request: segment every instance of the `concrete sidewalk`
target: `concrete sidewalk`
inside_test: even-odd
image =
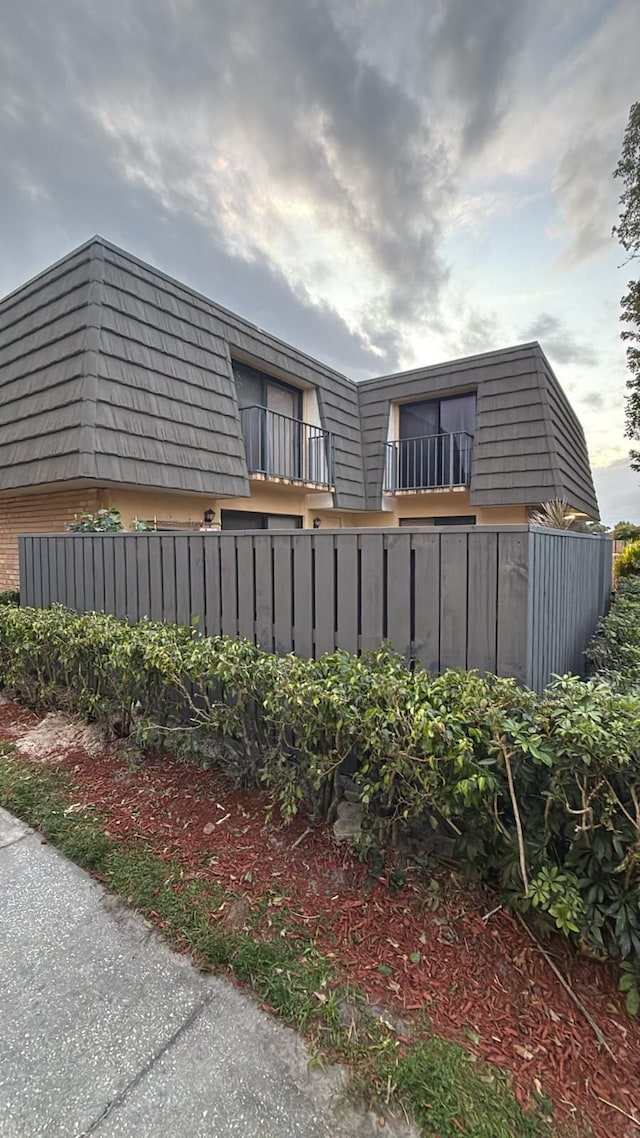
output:
[[[357,1114],[340,1102],[340,1073],[309,1072],[307,1051],[297,1035],[265,1015],[254,1003],[223,980],[202,976],[186,959],[171,952],[145,921],[130,913],[94,881],[7,813],[0,809],[0,1138],[117,1138],[211,1138],[333,1138],[337,1136],[408,1133],[387,1124],[382,1132],[373,1116]]]

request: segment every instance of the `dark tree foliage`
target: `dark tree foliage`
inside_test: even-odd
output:
[[[632,105],[623,141],[622,154],[613,175],[622,181],[619,221],[613,230],[628,256],[627,261],[637,260],[640,256],[640,102]],[[626,401],[626,435],[635,442],[640,442],[640,279],[629,281],[628,290],[621,300],[621,320],[624,326],[621,337],[627,344],[626,352],[629,375],[627,383],[628,393]],[[630,452],[632,469],[640,471],[640,451],[635,449]]]

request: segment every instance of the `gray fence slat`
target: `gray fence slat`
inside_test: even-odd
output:
[[[162,536],[150,535],[147,539],[147,545],[149,552],[149,587],[150,595],[149,604],[150,616],[153,621],[160,621],[164,618],[163,595],[162,543]]]
[[[115,612],[118,617],[123,618],[127,617],[126,594],[127,582],[126,575],[125,544],[126,538],[123,536],[113,537],[114,547],[115,600]]]
[[[274,621],[273,604],[272,549],[271,538],[266,535],[256,535],[253,540],[254,550],[255,578],[255,633],[257,645],[267,651],[273,651],[273,629]]]
[[[114,550],[115,538],[111,536],[100,539],[103,548],[104,558],[104,582],[105,604],[105,612],[113,614],[115,611],[115,561]]]
[[[204,569],[204,538],[200,535],[194,535],[189,537],[190,555],[190,562],[189,569],[190,579],[189,583],[191,603],[190,620],[197,620],[197,630],[204,635],[205,629],[205,592]]]
[[[85,539],[83,543],[84,559],[84,610],[87,612],[95,611],[95,576],[94,553],[97,544],[91,539]]]
[[[137,619],[150,618],[151,614],[150,583],[150,538],[145,536],[144,540],[135,541],[137,587],[138,591],[138,610]]]
[[[291,541],[289,537],[273,536],[274,563],[274,631],[275,651],[280,654],[290,653],[293,647],[292,628],[292,572]]]
[[[67,604],[67,562],[66,553],[67,539],[64,537],[56,537],[56,555],[58,571],[58,584],[56,600],[61,604]]]
[[[219,636],[221,632],[221,617],[220,612],[221,604],[220,563],[220,541],[217,535],[208,535],[203,538],[204,573],[205,583],[205,631],[208,636]]]
[[[378,647],[383,639],[384,593],[384,577],[383,573],[384,555],[384,537],[380,535],[363,535],[359,538],[361,587],[361,622],[360,645],[363,652]],[[403,651],[404,647],[398,646],[398,651]]]
[[[162,570],[162,599],[164,620],[171,623],[177,623],[177,600],[176,593],[177,587],[175,541],[173,535],[163,535],[159,538],[160,544],[160,554]]]
[[[189,560],[190,556],[190,535],[179,535],[174,538],[175,544],[176,597],[176,619],[178,624],[184,627],[189,626],[191,619],[190,574]]]
[[[500,675],[511,675],[526,684],[527,678],[527,651],[526,634],[527,630],[528,574],[527,558],[528,543],[526,534],[502,532],[498,534],[498,609],[497,632],[497,669]]]
[[[449,668],[465,668],[467,664],[467,551],[468,535],[464,534],[443,534],[441,538],[440,601],[440,666],[442,670]]]
[[[47,539],[46,546],[48,551],[49,573],[49,593],[47,599],[47,605],[51,605],[57,598],[58,593],[57,574],[57,560],[55,539]]]
[[[468,545],[468,596],[467,667],[484,672],[496,672],[496,614],[497,574],[497,534],[479,531],[469,534]]]
[[[410,533],[391,533],[383,539],[386,550],[386,594],[387,622],[386,637],[392,644],[395,650],[409,660],[412,655],[412,631],[411,624],[412,602],[415,607],[415,575],[413,581],[413,599],[411,595],[411,570],[413,553]],[[399,588],[399,581],[407,582],[406,587]]]
[[[355,654],[358,649],[358,560],[357,537],[353,535],[345,535],[337,544],[337,570],[335,583],[336,591],[337,614],[336,647]]]
[[[83,535],[79,540],[73,540],[68,542],[67,551],[71,553],[71,560],[73,567],[73,601],[72,606],[77,612],[81,613],[85,612],[84,594],[84,553],[85,539]]]
[[[314,534],[313,539],[315,572],[314,577],[314,606],[315,618],[314,637],[316,658],[333,651],[336,645],[335,638],[335,584],[334,539],[332,534]]]
[[[123,541],[125,560],[126,590],[126,616],[130,622],[135,623],[139,618],[140,611],[139,602],[137,548],[139,543],[135,538],[131,540],[127,535]]]
[[[440,665],[440,534],[414,533],[412,539],[415,563],[414,574],[415,589],[414,606],[414,644],[413,648],[415,659],[430,671],[438,672]]]
[[[255,644],[255,590],[253,540],[250,535],[236,535],[237,560],[238,618],[238,634]]]
[[[220,543],[220,560],[222,611],[222,634],[234,637],[238,635],[237,618],[237,580],[236,547],[235,536],[229,535],[230,540],[222,539]]]
[[[19,562],[20,582],[23,589],[22,603],[31,607],[37,607],[36,597],[36,593],[34,585],[34,568],[35,560],[32,537],[27,536],[21,540],[19,553],[20,555]]]
[[[301,534],[293,534],[292,543],[294,559],[293,589],[294,597],[294,650],[299,657],[310,658],[313,654],[313,610],[311,561],[312,557],[312,545],[309,535]]]
[[[49,541],[45,538],[41,538],[39,542],[39,554],[41,570],[41,601],[42,607],[48,607],[50,603],[50,576]]]

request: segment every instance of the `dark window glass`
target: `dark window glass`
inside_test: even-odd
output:
[[[397,484],[399,489],[424,489],[467,484],[470,476],[471,440],[475,429],[476,393],[399,405],[399,430]]]
[[[468,515],[466,516],[452,516],[417,518],[404,518],[399,521],[400,526],[464,526],[476,524],[476,515]]]
[[[302,528],[302,516],[284,514],[282,515],[260,513],[249,511],[221,510],[221,530],[254,530]]]

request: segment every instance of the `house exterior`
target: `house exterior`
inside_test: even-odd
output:
[[[584,517],[599,518],[583,430],[538,343],[532,343],[357,383],[281,341],[97,236],[0,301],[0,589],[17,584],[17,533],[62,529],[81,510],[118,507],[127,528],[135,517],[151,521],[160,529],[198,529],[204,524],[225,529],[462,524],[521,524],[545,500],[564,497]]]

